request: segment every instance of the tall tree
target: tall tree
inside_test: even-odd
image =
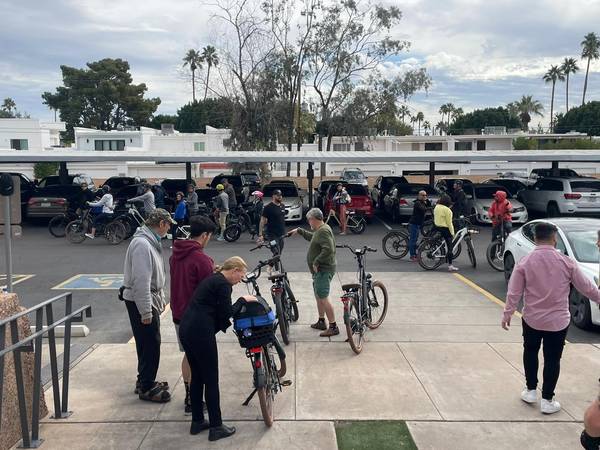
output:
[[[469,129],[474,133],[479,133],[483,128],[495,126],[496,127],[517,128],[521,127],[521,123],[517,113],[512,114],[506,109],[501,106],[496,108],[488,108],[475,110],[458,117],[447,131],[447,134],[465,134]],[[444,124],[443,129],[447,125],[443,122],[439,122]]]
[[[425,131],[425,134],[428,135],[427,131],[431,130],[431,125],[429,121],[426,121],[423,123],[423,127]]]
[[[183,59],[183,67],[189,66],[192,76],[192,91],[193,101],[196,102],[195,87],[196,83],[195,82],[195,71],[201,68],[202,58],[198,51],[194,49],[189,49]],[[210,72],[210,66],[209,69]]]
[[[145,125],[153,115],[161,101],[157,98],[145,99],[144,95],[147,90],[146,84],[132,84],[129,62],[119,59],[107,59],[88,63],[87,68],[81,69],[65,66],[61,66],[63,85],[56,88],[56,93],[46,92],[42,95],[44,103],[50,107],[59,110],[61,120],[66,122],[67,136],[70,140],[74,138],[73,127],[80,126],[105,130],[110,130],[123,125]]]
[[[4,99],[1,107],[0,108],[2,111],[11,116],[12,116],[13,112],[13,110],[16,110],[16,104],[14,100],[9,97]]]
[[[550,120],[550,132],[552,132],[554,127],[554,117],[553,113],[554,109],[554,102],[555,86],[557,81],[564,81],[565,77],[560,67],[556,65],[552,65],[548,71],[544,74],[543,79],[546,83],[551,83],[552,85],[551,101]]]
[[[446,123],[442,120],[436,124],[435,129],[437,129],[439,132],[440,137],[443,133],[447,131]]]
[[[219,64],[219,59],[216,50],[213,46],[210,45],[203,48],[202,54],[200,58],[202,62],[206,63],[208,67],[207,71],[205,91],[204,100],[206,100],[209,86],[210,74],[211,68]]]
[[[544,116],[542,112],[544,109],[542,104],[538,101],[534,99],[532,95],[527,96],[523,95],[521,99],[514,103],[519,113],[519,117],[521,121],[523,129],[526,131],[531,120],[531,116],[532,114],[540,116]]]
[[[424,113],[419,111],[416,115],[416,120],[418,123],[418,135],[421,135],[421,123],[424,119]]]
[[[595,60],[600,58],[600,38],[593,32],[586,35],[581,43],[582,51],[581,55],[583,59],[587,59],[587,65],[584,86],[582,100],[582,105],[586,104],[585,103],[585,98],[587,90],[590,64],[592,59]]]
[[[451,113],[450,106],[451,104],[446,103],[446,104],[441,105],[438,112],[441,116],[441,122],[445,122],[444,121],[446,114],[448,114],[448,121],[449,123],[450,113]],[[446,129],[450,126],[447,126],[443,128],[447,128]]]
[[[398,109],[398,113],[400,117],[403,124],[405,124],[405,117],[411,117],[411,114],[409,109],[408,106],[404,105],[401,105]]]
[[[569,112],[569,82],[570,74],[576,74],[579,70],[579,66],[577,65],[577,61],[573,58],[565,58],[561,66],[561,69],[566,79],[566,111]]]

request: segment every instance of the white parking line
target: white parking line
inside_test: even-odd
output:
[[[392,227],[389,225],[378,216],[375,217],[389,230],[392,230]]]

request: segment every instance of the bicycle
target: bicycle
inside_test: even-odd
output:
[[[509,233],[504,226],[504,221],[502,218],[500,221],[500,227],[501,231],[498,235],[488,246],[486,252],[486,257],[488,262],[492,268],[498,271],[504,271],[504,255],[505,245],[506,239]]]
[[[298,322],[299,316],[298,303],[291,289],[290,283],[281,261],[279,245],[276,239],[271,241],[260,243],[249,251],[254,251],[261,248],[268,247],[271,251],[273,255],[271,268],[272,266],[276,273],[269,276],[269,280],[273,282],[271,289],[272,298],[275,305],[276,313],[278,320],[278,325],[284,344],[289,346],[290,322]],[[257,296],[260,295],[257,284],[253,284]]]
[[[66,226],[71,222],[78,219],[80,217],[75,210],[70,209],[65,212],[55,216],[49,221],[48,226],[49,233],[53,236],[57,238],[61,238],[65,237],[66,233]]]
[[[254,240],[256,235],[256,228],[246,209],[242,206],[238,205],[230,216],[228,223],[224,232],[224,239],[228,242],[234,242],[239,239],[239,238],[244,231],[248,231],[251,235],[251,239]]]
[[[439,232],[433,232],[430,236],[424,239],[417,249],[418,259],[419,265],[426,270],[433,270],[439,267],[444,261],[448,250],[445,241]],[[460,252],[459,250],[463,239],[466,243],[469,257],[472,267],[476,268],[477,262],[474,247],[471,236],[480,232],[474,229],[469,220],[462,215],[457,223],[461,227],[454,237],[452,243],[453,258],[456,258]]]
[[[366,220],[363,214],[352,210],[346,210],[347,223],[347,227],[352,233],[356,234],[360,234],[364,232],[366,228]],[[334,209],[330,209],[327,217],[325,223],[329,224],[329,222],[333,217],[336,221],[339,227],[341,223]]]
[[[139,211],[135,204],[126,203],[127,212],[119,215],[116,220],[120,221],[124,225],[126,232],[126,239],[130,238],[134,234],[137,229],[145,224],[145,219]]]
[[[367,252],[376,252],[377,250],[367,246],[356,249],[346,245],[336,245],[336,248],[346,248],[352,252],[358,263],[358,283],[342,284],[343,293],[341,298],[344,308],[344,322],[350,346],[356,355],[362,352],[366,331],[378,328],[385,318],[388,307],[388,294],[385,285],[379,280],[372,281],[372,274],[366,272],[366,265],[365,256]]]
[[[72,243],[79,244],[86,240],[85,234],[90,232],[92,227],[93,221],[90,213],[90,209],[86,209],[81,218],[70,222],[66,227],[66,238]],[[105,224],[102,223],[98,224],[96,231],[98,235],[103,235],[110,244],[117,245],[123,241],[126,237],[126,231],[125,227],[121,221],[114,219]]]
[[[408,254],[409,248],[409,242],[410,238],[408,228],[408,223],[401,224],[403,228],[399,230],[391,230],[382,238],[382,248],[387,257],[393,259],[402,259]],[[434,228],[432,218],[425,221],[420,229],[420,234],[423,238],[429,236]],[[458,250],[458,254],[460,254],[460,247]]]
[[[258,394],[260,407],[264,422],[268,427],[272,426],[274,418],[273,407],[276,394],[282,391],[282,387],[291,385],[290,381],[281,381],[287,370],[285,352],[275,335],[276,321],[271,325],[249,327],[241,330],[234,329],[240,344],[245,350],[246,357],[250,359],[253,370],[253,381],[254,389],[242,405],[247,406],[256,393]],[[256,280],[260,277],[262,267],[273,264],[275,258],[265,261],[260,261],[258,266],[246,275],[242,281],[247,284],[253,284],[258,297],[260,294]],[[279,361],[279,369],[273,355],[276,351]]]

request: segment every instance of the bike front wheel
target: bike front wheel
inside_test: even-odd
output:
[[[381,325],[386,315],[388,307],[388,293],[384,284],[380,281],[376,279],[372,284],[368,292],[368,300],[369,316],[366,325],[371,329],[376,329]]]
[[[109,243],[113,245],[117,245],[127,238],[127,232],[125,227],[122,222],[117,220],[110,223],[106,225],[105,230],[105,237]]]
[[[241,235],[242,231],[242,227],[240,225],[236,224],[232,224],[232,225],[227,226],[224,233],[224,237],[227,242],[234,242],[238,240]]]
[[[283,304],[283,295],[285,295],[285,289],[284,293],[280,295],[275,295],[273,299],[276,307],[276,313],[278,321],[278,325],[283,341],[285,345],[289,345],[289,323],[287,318],[285,312]]]
[[[265,385],[257,388],[257,394],[259,399],[260,407],[264,422],[267,427],[271,427],[273,423],[274,419],[273,405],[274,401],[274,394],[273,389],[276,388],[272,385],[273,374],[273,369],[271,365],[271,355],[270,355],[267,347],[263,347],[262,354],[263,369],[265,373]]]
[[[434,270],[440,266],[446,257],[442,253],[443,242],[433,239],[425,239],[419,246],[417,250],[418,262],[421,267],[426,270]]]
[[[408,236],[404,233],[397,231],[389,231],[384,237],[382,241],[382,247],[384,252],[389,258],[394,259],[401,259],[407,255],[408,251]]]
[[[290,303],[291,307],[291,313],[289,318],[291,322],[297,322],[299,318],[299,312],[297,302],[289,284],[289,280],[288,282],[286,278],[285,285],[285,289],[287,294],[288,302]]]
[[[82,220],[76,220],[71,222],[66,226],[65,230],[66,238],[72,243],[79,244],[83,242],[86,238],[85,234],[86,232],[86,228]]]
[[[344,314],[344,320],[349,343],[351,348],[356,354],[360,354],[362,350],[364,342],[364,330],[363,321],[358,306],[359,297],[355,297],[348,305],[348,309]]]
[[[51,235],[57,238],[65,237],[66,233],[66,225],[74,219],[67,216],[67,214],[61,214],[54,217],[50,220],[48,225],[48,229]]]
[[[348,228],[352,233],[357,234],[361,234],[365,231],[366,227],[366,223],[364,219],[365,218],[361,218],[347,224]]]
[[[503,258],[504,248],[504,243],[499,239],[493,241],[488,245],[486,253],[487,260],[492,268],[498,271],[504,271],[504,262]]]
[[[477,264],[476,256],[475,253],[474,246],[471,239],[467,239],[467,246],[468,254],[471,264],[473,268],[476,268]]]

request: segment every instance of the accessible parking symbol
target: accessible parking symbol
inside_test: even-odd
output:
[[[117,290],[123,285],[123,274],[79,274],[54,287],[51,289],[58,290]]]

